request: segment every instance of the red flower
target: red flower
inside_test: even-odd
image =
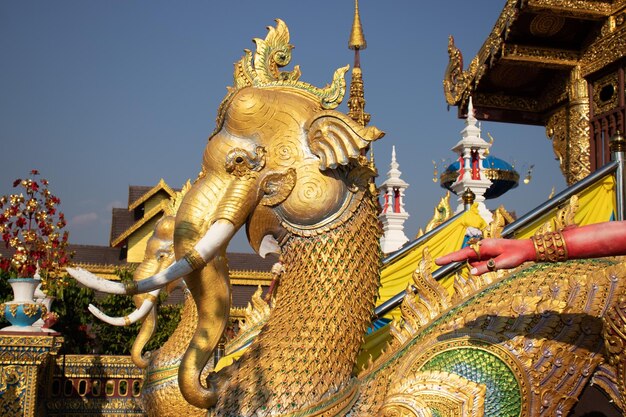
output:
[[[8,271],[11,265],[11,263],[9,259],[2,258],[1,260],[0,258],[0,269],[4,271]]]
[[[6,259],[0,258],[0,266],[12,275],[23,277],[33,276],[39,264],[41,274],[44,279],[53,279],[55,270],[69,262],[74,253],[66,252],[67,240],[67,231],[59,230],[66,226],[65,216],[55,206],[60,203],[60,199],[52,194],[48,188],[49,182],[43,178],[36,179],[32,176],[40,175],[38,170],[30,170],[30,178],[14,180],[14,188],[23,188],[22,192],[0,197],[0,236],[6,247],[14,250],[13,256]],[[63,235],[63,242],[59,241]]]
[[[33,277],[37,270],[36,266],[32,264],[28,264],[26,265],[25,265],[24,269],[25,275],[26,273],[28,277]]]

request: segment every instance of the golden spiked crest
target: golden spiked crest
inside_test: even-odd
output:
[[[234,83],[232,87],[228,87],[228,93],[220,105],[218,113],[216,132],[220,129],[224,119],[225,111],[231,99],[237,91],[245,87],[268,88],[281,88],[294,91],[318,101],[323,109],[335,109],[341,102],[345,94],[346,86],[344,76],[350,65],[335,70],[332,82],[323,88],[318,88],[308,83],[299,81],[301,73],[297,64],[292,71],[280,71],[279,69],[288,65],[291,60],[291,52],[293,45],[289,44],[290,37],[287,25],[281,19],[276,19],[276,27],[268,27],[268,33],[265,39],[255,38],[256,50],[254,56],[249,49],[244,49],[245,55],[235,64],[234,75]]]
[[[175,194],[168,202],[165,207],[165,215],[171,216],[175,216],[185,195],[191,187],[191,183],[188,179],[180,191],[175,193]]]

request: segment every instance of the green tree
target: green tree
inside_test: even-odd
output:
[[[89,354],[94,353],[116,355],[128,355],[142,323],[137,323],[124,327],[111,326],[98,320],[87,310],[90,303],[97,304],[103,311],[112,316],[124,316],[136,309],[131,296],[108,295],[98,300],[95,291],[81,286],[69,276],[64,278],[63,284],[56,287],[54,291],[54,300],[51,310],[58,314],[59,318],[53,328],[63,335],[65,341],[60,353],[71,354]],[[162,293],[158,301],[157,328],[146,349],[155,350],[162,346],[174,331],[180,319],[181,305],[162,305],[168,295]],[[11,300],[13,296],[12,290],[7,281],[8,277],[5,273],[0,273],[0,302]],[[124,268],[116,272],[124,280],[131,280],[133,268]],[[11,325],[5,320],[0,320],[0,328]]]

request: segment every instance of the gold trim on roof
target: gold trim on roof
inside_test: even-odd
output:
[[[80,263],[75,263],[74,266],[80,268],[87,270],[92,273],[102,278],[119,281],[120,277],[115,272],[122,266],[118,265],[96,264],[84,263]]]
[[[111,246],[115,247],[122,243],[126,239],[133,233],[149,221],[160,212],[166,212],[167,205],[169,204],[169,200],[163,200],[156,206],[151,210],[143,215],[144,216],[116,238],[116,239],[111,242]]]
[[[246,317],[246,308],[240,307],[232,307],[230,310],[230,319],[245,319]]]
[[[264,271],[245,269],[247,270],[230,270],[229,273],[232,286],[233,285],[252,285],[256,286],[260,285],[267,286],[272,282],[272,275],[270,271]],[[120,278],[115,272],[125,265],[99,264],[84,263],[82,262],[73,264],[77,267],[85,269],[101,277],[114,280],[119,280]],[[126,266],[135,265],[132,263],[127,263]]]
[[[505,44],[503,46],[501,59],[505,61],[520,61],[526,63],[531,62],[539,67],[554,68],[559,69],[575,67],[579,62],[580,54],[576,51],[545,47],[528,46],[517,44]]]
[[[129,205],[128,209],[129,211],[133,210],[146,201],[151,197],[158,192],[162,190],[169,194],[170,198],[175,196],[176,192],[161,178],[157,184],[150,190],[144,194],[139,198]]]
[[[526,5],[529,9],[549,9],[567,16],[594,19],[605,17],[622,7],[621,1],[581,0],[527,0]]]
[[[486,177],[490,180],[494,181],[498,180],[516,182],[516,184],[519,180],[519,175],[516,171],[511,171],[494,168],[487,168],[483,170]]]
[[[231,286],[260,286],[258,285],[265,286],[269,286],[271,283],[271,279],[255,278],[246,279],[244,278],[239,278],[235,279],[231,279]]]
[[[446,100],[449,105],[458,105],[463,103],[468,100],[472,88],[484,74],[486,70],[500,52],[504,44],[503,38],[505,37],[510,27],[519,15],[518,0],[508,0],[491,32],[477,54],[472,60],[467,71],[463,71],[463,58],[461,52],[454,44],[454,40],[451,35],[448,47],[449,59],[449,63],[445,73],[443,84]]]
[[[505,43],[508,32],[522,10],[533,12],[553,13],[560,16],[568,16],[574,18],[600,20],[604,18],[612,19],[626,7],[623,1],[616,2],[581,0],[529,0],[523,3],[516,0],[508,0],[491,32],[477,54],[472,60],[467,70],[463,70],[463,56],[451,38],[448,49],[449,63],[444,76],[444,94],[449,105],[462,106],[466,103],[472,91],[487,71],[498,60],[517,60],[555,68],[571,67],[581,64],[583,75],[588,75],[622,56],[626,50],[623,33],[600,34],[596,40],[582,51],[559,50],[550,48],[530,47]],[[479,101],[474,96],[475,104]]]
[[[490,180],[502,180],[506,181],[519,182],[519,174],[514,171],[510,171],[494,168],[485,168],[480,172],[483,172],[486,178]],[[459,175],[459,171],[446,171],[440,175],[440,183],[445,184],[451,181],[454,183]]]

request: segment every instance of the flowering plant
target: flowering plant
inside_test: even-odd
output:
[[[38,178],[39,174],[38,170],[31,170],[31,178],[16,179],[13,184],[13,188],[21,188],[20,192],[0,197],[0,234],[7,248],[11,249],[12,254],[10,258],[0,256],[0,270],[6,273],[11,277],[33,277],[38,271],[45,287],[52,279],[59,278],[63,267],[68,265],[73,254],[67,250],[68,240],[68,231],[61,231],[66,225],[64,214],[56,210],[61,200],[52,194],[48,188],[49,182],[43,178]]]

